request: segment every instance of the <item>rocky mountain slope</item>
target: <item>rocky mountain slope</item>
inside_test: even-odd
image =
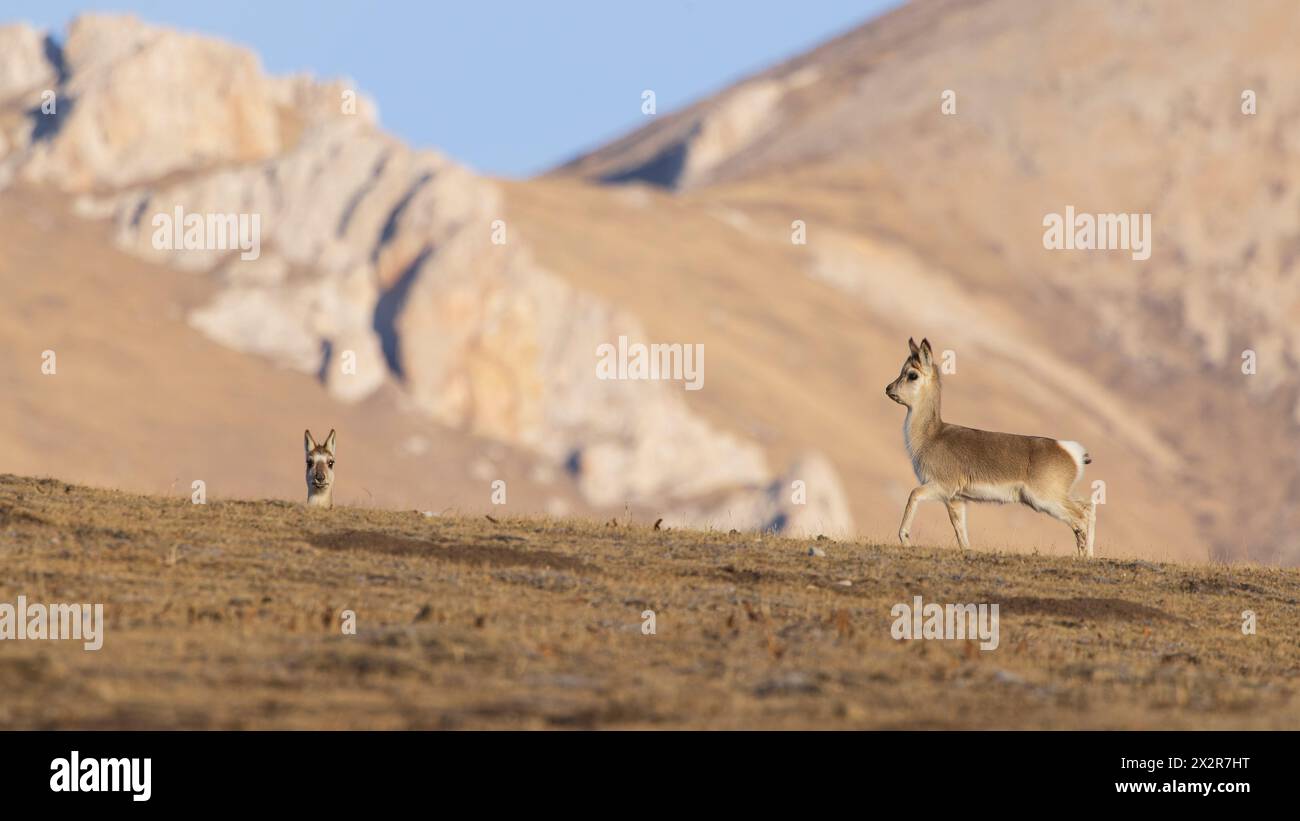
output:
[[[6,210],[0,277],[28,302],[7,301],[2,384],[25,404],[0,416],[5,468],[153,490],[183,474],[173,451],[229,469],[241,494],[295,497],[297,418],[348,419],[343,438],[367,453],[376,504],[430,507],[449,495],[486,506],[489,482],[511,461],[525,486],[511,509],[632,511],[678,524],[892,537],[912,478],[901,440],[902,410],[881,395],[915,334],[952,353],[956,371],[945,378],[945,417],[963,424],[1083,440],[1095,458],[1087,479],[1106,483],[1098,543],[1101,555],[1296,562],[1297,420],[1294,251],[1299,169],[1288,137],[1300,100],[1288,87],[1300,17],[1290,4],[1258,1],[1232,11],[1207,2],[1177,14],[1166,4],[989,2],[917,2],[532,181],[497,182],[384,134],[373,106],[348,83],[267,76],[246,49],[117,16],[82,16],[58,42],[22,25],[0,27],[0,206]],[[154,320],[237,371],[258,372],[268,399],[230,398],[229,374],[193,379],[191,355],[157,354],[168,366],[79,382],[70,367],[47,379],[38,368],[52,329],[114,343],[86,348],[112,374],[114,345],[148,361],[155,331],[110,322],[120,300],[171,306]],[[1043,217],[1071,205],[1082,211],[1151,213],[1152,255],[1044,250]],[[597,379],[595,349],[618,339],[705,345],[705,387]],[[183,212],[260,214],[261,255],[155,248],[155,216]],[[970,516],[975,545],[1066,552],[1073,541],[1063,526],[1020,509],[977,507]],[[187,421],[145,400],[182,386],[190,405],[238,407],[220,444],[192,444]],[[150,454],[129,465],[84,453],[107,436],[92,407]],[[922,509],[919,539],[951,543],[945,513]],[[99,312],[77,302],[88,278],[102,288]],[[148,392],[115,411],[122,378]],[[68,392],[66,409],[46,413],[50,383]],[[1258,113],[1242,114],[1244,89],[1258,94]],[[1257,373],[1242,374],[1242,350],[1257,353]],[[42,114],[43,91],[54,91],[58,113]],[[408,426],[428,444],[402,451]],[[941,110],[945,90],[954,91],[955,114]]]

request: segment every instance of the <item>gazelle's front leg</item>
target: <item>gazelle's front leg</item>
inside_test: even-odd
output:
[[[970,545],[966,527],[966,503],[962,500],[954,498],[946,500],[950,521],[956,534],[961,549],[969,549]]]
[[[911,546],[910,537],[910,530],[915,513],[917,504],[922,501],[944,498],[945,494],[936,483],[930,482],[914,488],[909,497],[900,527],[899,536],[901,543],[905,546]]]

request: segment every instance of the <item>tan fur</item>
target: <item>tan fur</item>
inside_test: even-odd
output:
[[[920,485],[911,492],[898,534],[903,545],[910,545],[910,530],[917,504],[927,500],[944,501],[960,546],[968,549],[965,510],[966,501],[1021,503],[1065,522],[1074,531],[1078,553],[1093,556],[1095,506],[1071,496],[1071,487],[1082,477],[1083,465],[1092,461],[1080,444],[1047,438],[984,431],[946,423],[941,419],[941,381],[928,339],[918,346],[909,338],[909,354],[897,379],[886,387],[886,395],[908,408],[903,435]]]
[[[306,455],[307,506],[332,508],[332,493],[334,482],[334,462],[336,446],[336,432],[332,429],[323,445],[317,445],[308,429],[304,434],[304,443]]]

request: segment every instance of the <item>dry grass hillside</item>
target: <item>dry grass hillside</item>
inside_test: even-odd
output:
[[[0,727],[14,728],[1300,728],[1295,676],[1300,613],[1297,570],[1175,564],[887,546],[855,541],[808,541],[738,533],[656,530],[648,525],[535,518],[440,517],[349,507],[320,512],[277,501],[217,501],[206,505],[6,475],[0,476],[0,602],[100,602],[106,607],[104,647],[88,653],[77,642],[7,641],[0,662]],[[969,641],[894,641],[890,608],[917,595],[938,603],[998,603],[1000,611],[999,647],[985,652]],[[1257,613],[1257,635],[1242,635],[1243,610]],[[355,636],[340,629],[346,609],[356,614]],[[655,612],[655,635],[641,631],[646,609]]]

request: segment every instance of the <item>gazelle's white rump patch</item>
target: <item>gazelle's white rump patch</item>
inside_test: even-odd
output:
[[[1061,446],[1073,460],[1075,462],[1077,471],[1076,476],[1076,481],[1083,476],[1084,465],[1090,463],[1090,457],[1085,447],[1080,442],[1065,440],[1057,440],[1057,444]]]

